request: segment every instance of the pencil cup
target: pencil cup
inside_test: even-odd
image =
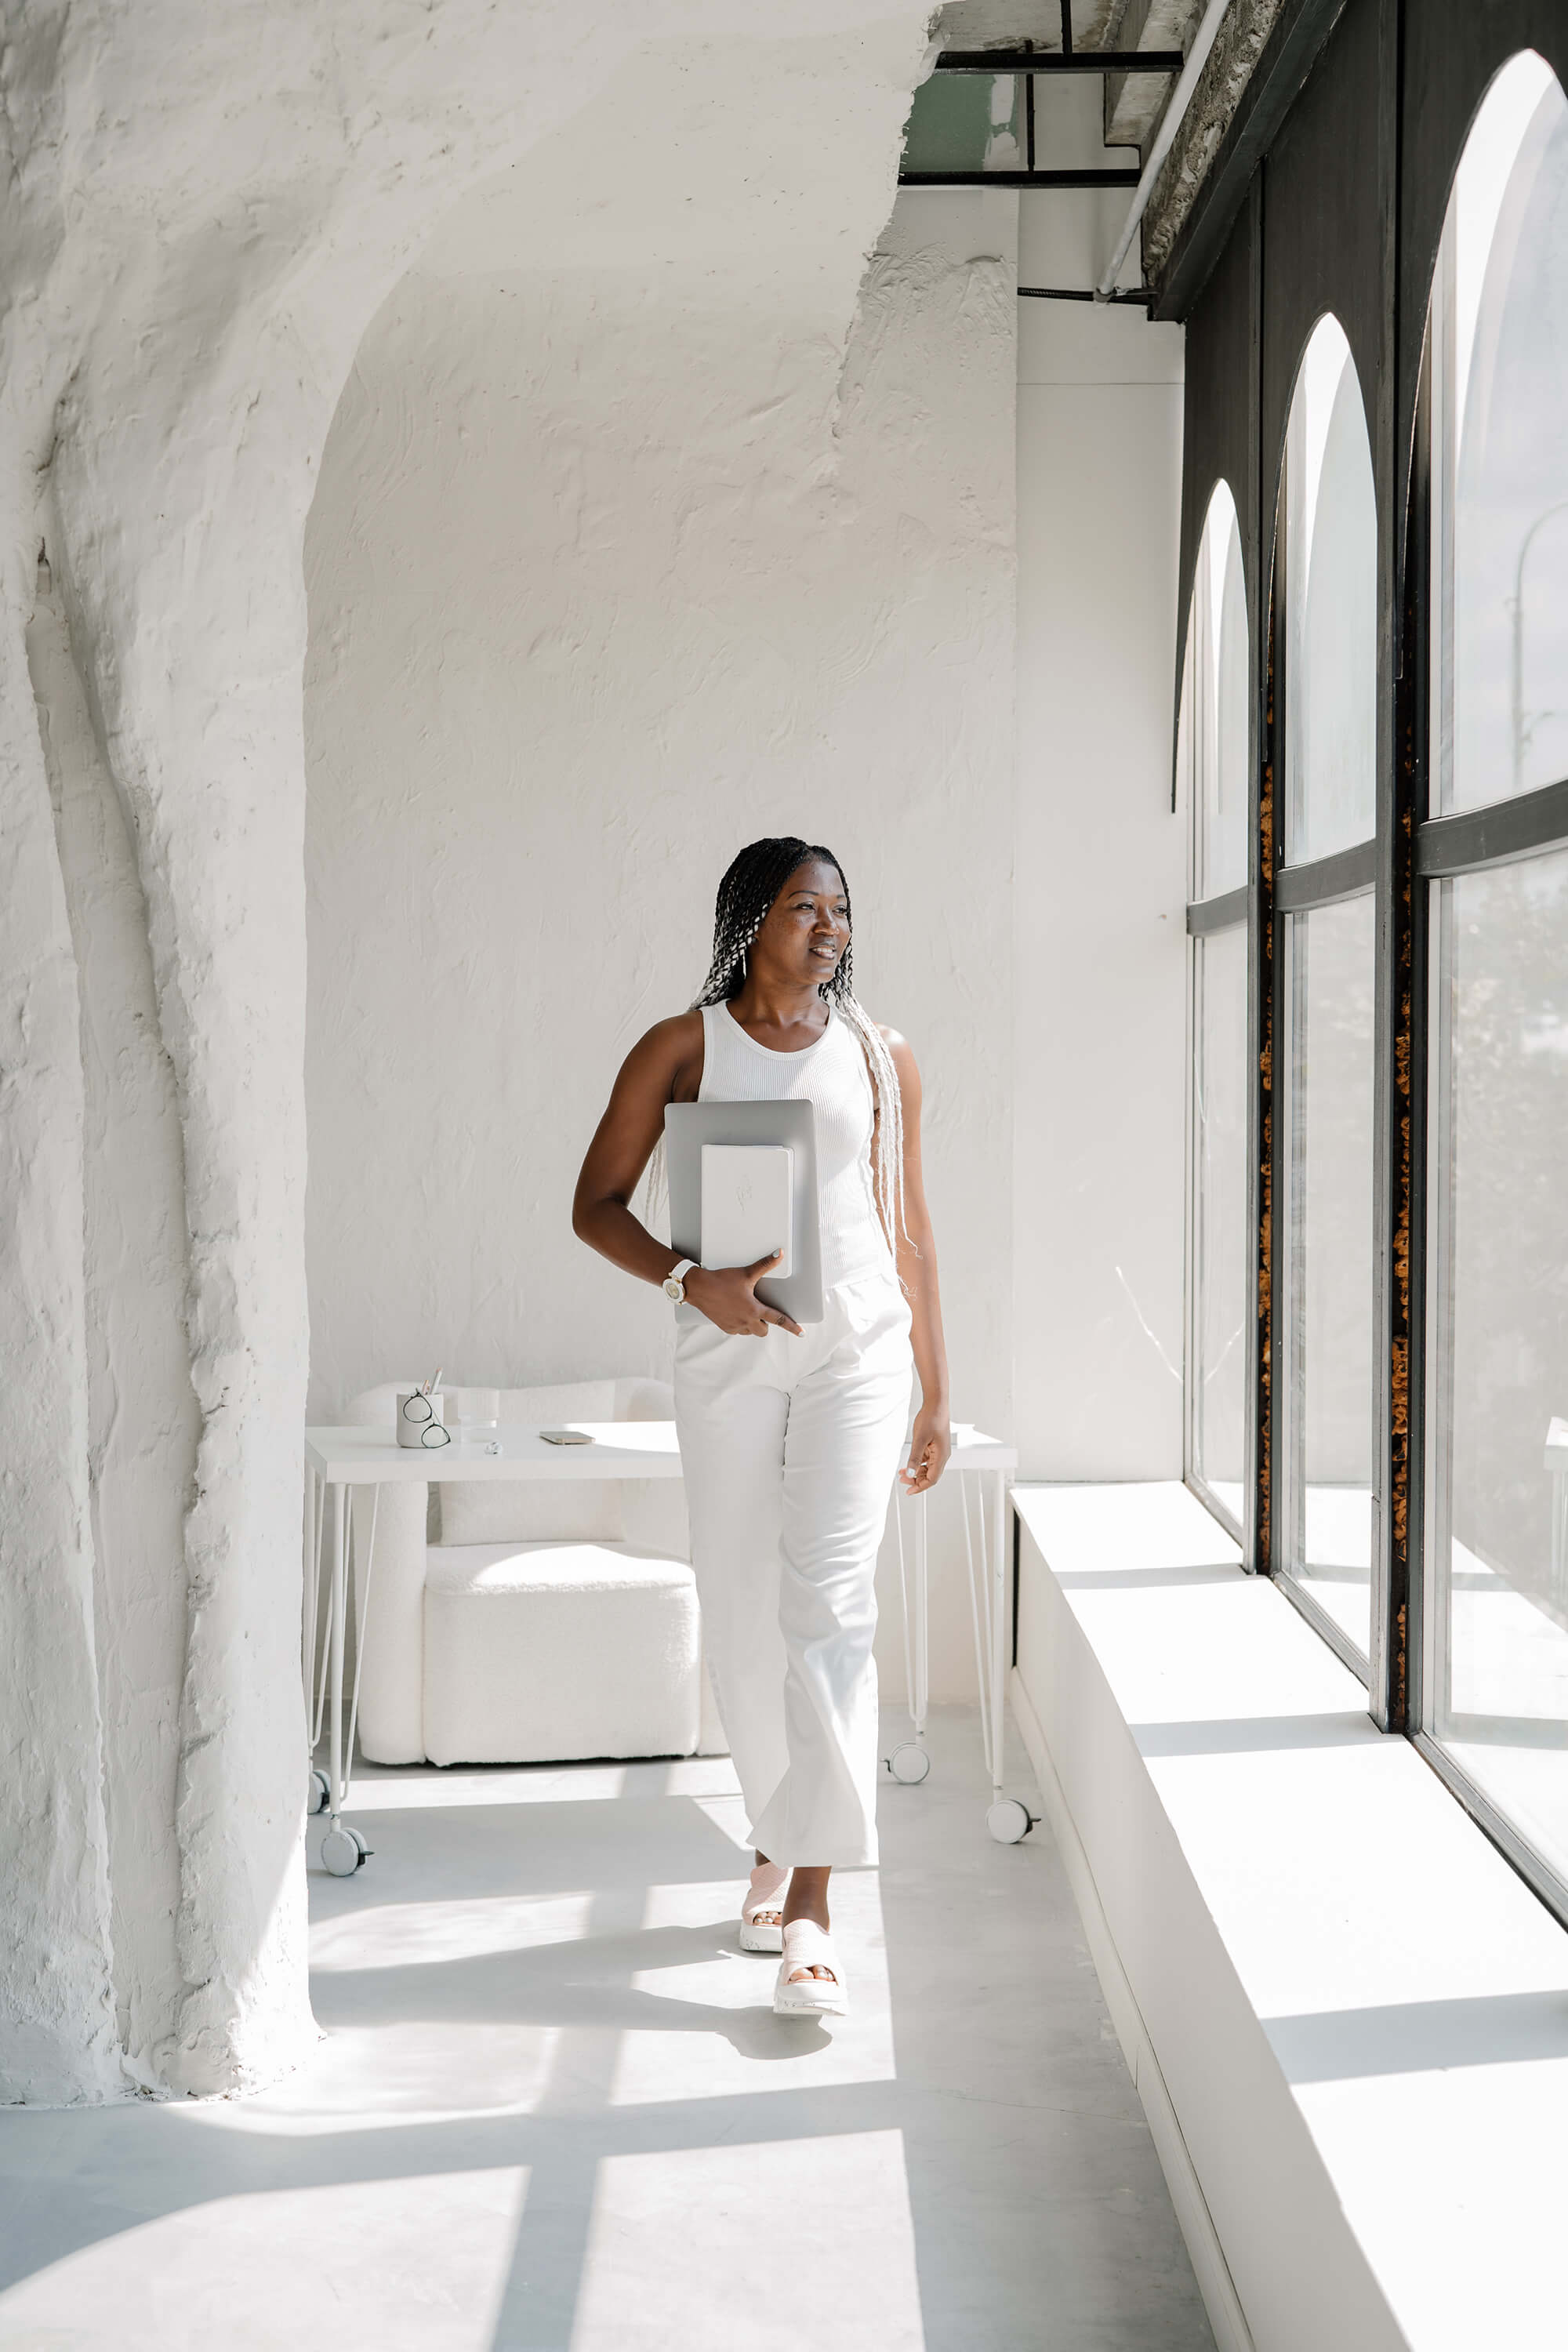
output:
[[[397,1394],[396,1436],[399,1446],[436,1451],[450,1443],[450,1433],[444,1425],[446,1397],[440,1391],[430,1396],[419,1391]]]

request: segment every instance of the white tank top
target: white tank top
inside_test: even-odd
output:
[[[704,1057],[699,1100],[810,1099],[815,1108],[823,1281],[825,1289],[890,1262],[890,1253],[874,1202],[869,1170],[875,1103],[863,1048],[852,1030],[832,1011],[821,1038],[800,1052],[779,1052],[758,1044],[735,1020],[727,1004],[703,1006]]]

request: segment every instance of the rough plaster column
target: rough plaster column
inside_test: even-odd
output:
[[[85,1108],[83,1156],[89,1447],[118,2024],[130,2075],[149,2087],[159,2082],[157,2051],[170,2035],[185,1995],[174,1948],[180,1864],[174,1831],[180,1693],[185,1654],[184,1516],[194,1479],[198,1422],[184,1321],[188,1275],[181,1138],[173,1072],[163,1046],[142,895],[130,829],[101,751],[72,649],[63,596],[45,561],[26,645],[54,812],[60,869],[77,962]]]
[[[56,855],[47,782],[35,730],[20,619],[33,587],[14,556],[0,603],[0,869],[6,895],[0,936],[0,1885],[5,1889],[5,1933],[0,1936],[0,2000],[8,2025],[0,2056],[0,2098],[50,2102],[109,2095],[120,2079],[110,1949],[110,1910],[89,1516],[81,1181],[82,1098],[75,963]]]
[[[299,1866],[306,1736],[299,1679],[300,1431],[304,1411],[302,760],[299,689],[304,618],[297,555],[309,481],[309,440],[249,431],[250,410],[192,406],[181,419],[184,440],[221,460],[222,504],[203,513],[184,468],[132,531],[101,459],[116,438],[83,428],[57,457],[57,488],[82,647],[111,769],[132,820],[162,1041],[178,1110],[187,1267],[185,1378],[195,1403],[195,1449],[184,1528],[184,1648],[174,1780],[176,2008],[155,2054],[158,2077],[175,2090],[244,2090],[296,2061],[315,2036],[304,1987],[304,1882]]]

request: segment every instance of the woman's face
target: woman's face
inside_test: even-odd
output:
[[[836,866],[823,860],[808,860],[795,870],[767,914],[755,942],[756,960],[783,980],[820,984],[831,978],[850,939],[847,902],[841,876]]]

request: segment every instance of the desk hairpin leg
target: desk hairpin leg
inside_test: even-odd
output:
[[[920,1784],[929,1774],[931,1761],[923,1743],[929,1700],[929,1568],[925,1496],[915,1501],[914,1560],[914,1605],[911,1612],[910,1577],[905,1551],[902,1489],[895,1486],[892,1507],[897,1542],[902,1617],[907,1703],[915,1738],[896,1746],[885,1762],[896,1780],[909,1785]]]
[[[1011,1610],[1008,1588],[1006,1473],[992,1473],[993,1503],[990,1536],[990,1707],[989,1738],[992,1799],[986,1816],[989,1832],[997,1843],[1018,1843],[1038,1822],[1020,1800],[1003,1797],[1005,1685],[1011,1650]]]
[[[325,1483],[312,1469],[307,1468],[302,1672],[307,1726],[307,1814],[316,1815],[327,1811],[332,1798],[328,1778],[313,1761],[320,1738],[324,1681],[318,1643],[323,1523],[328,1490]]]
[[[335,1507],[331,1514],[331,1589],[328,1635],[328,1671],[330,1715],[330,1823],[322,1837],[320,1852],[323,1867],[333,1876],[350,1876],[362,1866],[371,1852],[360,1832],[340,1818],[346,1801],[357,1721],[366,1601],[374,1566],[380,1486],[373,1485],[371,1517],[356,1624],[359,1635],[346,1747],[344,1743],[344,1658],[353,1556],[353,1517],[348,1490],[341,1486],[333,1488]]]
[[[974,1651],[983,1750],[989,1769],[994,1761],[992,1729],[995,1705],[992,1645],[990,1640],[991,1611],[986,1582],[985,1517],[983,1489],[975,1496],[980,1519],[978,1543],[972,1528],[969,1479],[961,1475],[958,1482],[963,1526],[968,1591]]]

